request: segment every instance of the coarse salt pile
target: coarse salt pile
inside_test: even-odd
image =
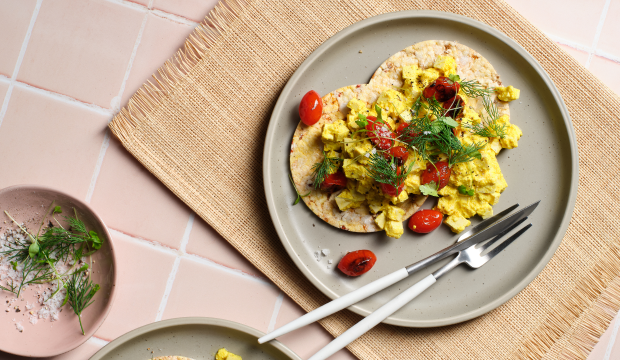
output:
[[[53,283],[41,284],[33,285],[25,283],[21,290],[22,292],[31,286],[36,286],[36,300],[32,303],[27,301],[23,311],[28,312],[28,322],[33,325],[36,325],[40,319],[55,321],[59,319],[66,293],[64,288],[55,293],[59,285],[55,282]],[[20,229],[6,229],[0,236],[0,285],[4,287],[10,287],[9,284],[20,284],[22,280],[22,271],[24,267],[23,263],[14,262],[4,253],[10,250],[18,243],[30,243],[28,235]],[[23,312],[18,305],[14,305],[18,298],[14,297],[4,301],[7,306],[6,312],[14,312],[18,313]],[[58,272],[62,274],[68,271],[74,264],[73,260],[65,262],[58,261],[55,266]],[[24,333],[24,327],[21,321],[17,322],[13,318],[17,330]],[[34,276],[31,272],[26,278],[26,280],[32,280]],[[86,258],[82,258],[80,264],[86,260]],[[35,309],[36,305],[40,307],[38,310]],[[54,258],[54,253],[49,257]],[[8,290],[3,293],[9,294]],[[22,296],[21,301],[25,300]]]

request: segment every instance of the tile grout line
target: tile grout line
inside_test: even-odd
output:
[[[166,307],[168,299],[172,289],[173,284],[177,274],[181,258],[181,256],[176,256],[175,260],[167,281],[165,290],[159,306],[155,321],[159,321],[162,319],[163,313]]]
[[[277,322],[277,318],[283,302],[284,296],[284,292],[280,291],[277,298],[276,299],[273,312],[267,329],[267,333],[268,333],[272,332],[275,328]]]
[[[600,17],[599,22],[597,26],[595,35],[592,46],[592,51],[588,54],[588,58],[585,65],[586,68],[589,68],[589,66],[596,50],[601,33],[605,22],[606,17],[610,4],[611,0],[606,0],[603,10]]]
[[[150,247],[157,251],[163,252],[177,257],[178,256],[182,258],[197,262],[208,266],[237,276],[241,276],[245,278],[271,287],[275,287],[268,279],[258,276],[246,273],[239,269],[231,268],[204,257],[195,254],[183,253],[175,249],[157,242],[133,236],[118,230],[108,227],[110,233],[124,236],[137,243],[141,243]]]
[[[94,191],[96,184],[97,179],[99,175],[102,165],[104,157],[109,146],[111,134],[110,136],[110,129],[106,128],[103,141],[100,150],[99,154],[91,180],[87,193],[85,200],[86,204],[90,204]]]
[[[189,240],[189,239],[193,225],[195,215],[193,212],[189,217],[184,233],[182,237],[180,248],[180,253],[177,254],[167,281],[165,290],[161,300],[160,305],[157,312],[155,321],[159,321],[161,320],[167,304],[168,298],[169,298],[180,263],[182,255],[185,253],[185,249]]]
[[[19,71],[34,27],[43,0],[38,0],[33,11],[27,32],[22,43],[12,76],[11,75],[9,86],[5,95],[2,105],[0,109],[0,127],[2,124],[2,122],[7,110],[9,101],[16,79],[17,75]]]
[[[112,99],[110,106],[114,114],[118,113],[120,111],[120,107],[122,100],[122,96],[126,87],[126,83],[128,79],[143,35],[146,25],[148,18],[149,11],[150,10],[146,9],[142,23],[135,42],[132,51],[120,89],[118,95]]]
[[[615,341],[617,338],[618,331],[620,327],[620,313],[618,313],[615,318],[614,329],[613,327],[612,333],[609,340],[603,360],[610,360],[611,354]]]
[[[189,241],[189,239],[193,225],[195,217],[195,213],[192,213],[190,216],[183,235],[179,250],[180,250],[182,254],[186,254],[186,248]]]

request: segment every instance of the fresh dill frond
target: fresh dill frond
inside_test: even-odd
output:
[[[81,315],[84,309],[91,305],[94,301],[93,298],[100,288],[99,284],[94,284],[91,279],[80,271],[75,271],[70,277],[66,284],[67,294],[67,300],[73,309],[74,312],[78,317],[83,336],[85,334],[81,320]]]
[[[366,170],[369,176],[378,183],[382,183],[390,185],[397,189],[405,180],[411,171],[414,164],[413,161],[408,168],[403,167],[399,175],[397,163],[393,157],[388,161],[381,153],[373,153],[368,159],[368,164]]]
[[[476,80],[470,80],[468,81],[459,81],[460,88],[463,92],[467,96],[472,98],[484,96],[490,96],[494,89],[485,87]]]
[[[506,135],[506,124],[498,122],[501,116],[498,109],[492,100],[487,96],[483,96],[483,105],[486,115],[481,113],[481,119],[480,123],[476,124],[467,123],[462,126],[473,133],[480,136],[489,138],[494,137],[499,137],[503,139]]]
[[[316,190],[320,189],[322,184],[329,175],[337,171],[342,159],[333,157],[333,158],[328,157],[324,150],[323,152],[323,160],[320,162],[314,164],[312,168],[313,170],[314,186]]]
[[[481,159],[481,155],[480,150],[488,143],[484,141],[479,142],[466,145],[460,145],[459,147],[455,147],[449,155],[448,153],[448,162],[450,167],[456,164],[461,163],[472,161],[475,159]]]

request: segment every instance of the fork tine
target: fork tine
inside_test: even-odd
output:
[[[508,233],[520,225],[526,220],[527,220],[527,216],[514,224],[508,227],[501,232],[492,239],[487,242],[480,247],[480,253],[484,252],[487,249]]]
[[[499,245],[484,256],[485,260],[487,260],[487,261],[491,259],[502,251],[507,247],[519,237],[533,225],[530,223],[506,240]]]

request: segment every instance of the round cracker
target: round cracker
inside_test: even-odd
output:
[[[369,84],[375,86],[399,89],[403,87],[402,72],[403,66],[416,65],[421,69],[431,68],[439,55],[455,57],[457,67],[457,74],[464,80],[476,80],[486,87],[497,87],[502,85],[499,75],[489,61],[476,51],[466,46],[453,41],[437,40],[429,40],[414,44],[396,53],[386,60],[376,71],[371,78]],[[509,103],[498,100],[493,93],[492,98],[498,108],[500,115],[509,115]],[[482,109],[482,102],[480,98],[470,98],[467,105],[471,107],[479,113]]]
[[[347,106],[348,102],[355,98],[370,104],[374,103],[385,88],[379,86],[366,84],[343,87],[322,97],[323,113],[319,121],[310,127],[300,122],[297,127],[291,144],[290,161],[291,171],[293,180],[300,194],[311,193],[302,198],[308,207],[318,216],[329,224],[344,230],[355,232],[374,232],[382,230],[376,226],[367,204],[341,212],[336,203],[335,198],[340,192],[329,193],[314,189],[313,182],[313,165],[323,159],[321,135],[324,124],[332,123],[338,120],[345,120],[349,110]],[[407,200],[397,206],[405,211],[405,219],[409,218],[423,203],[427,197],[421,195],[411,196]]]

